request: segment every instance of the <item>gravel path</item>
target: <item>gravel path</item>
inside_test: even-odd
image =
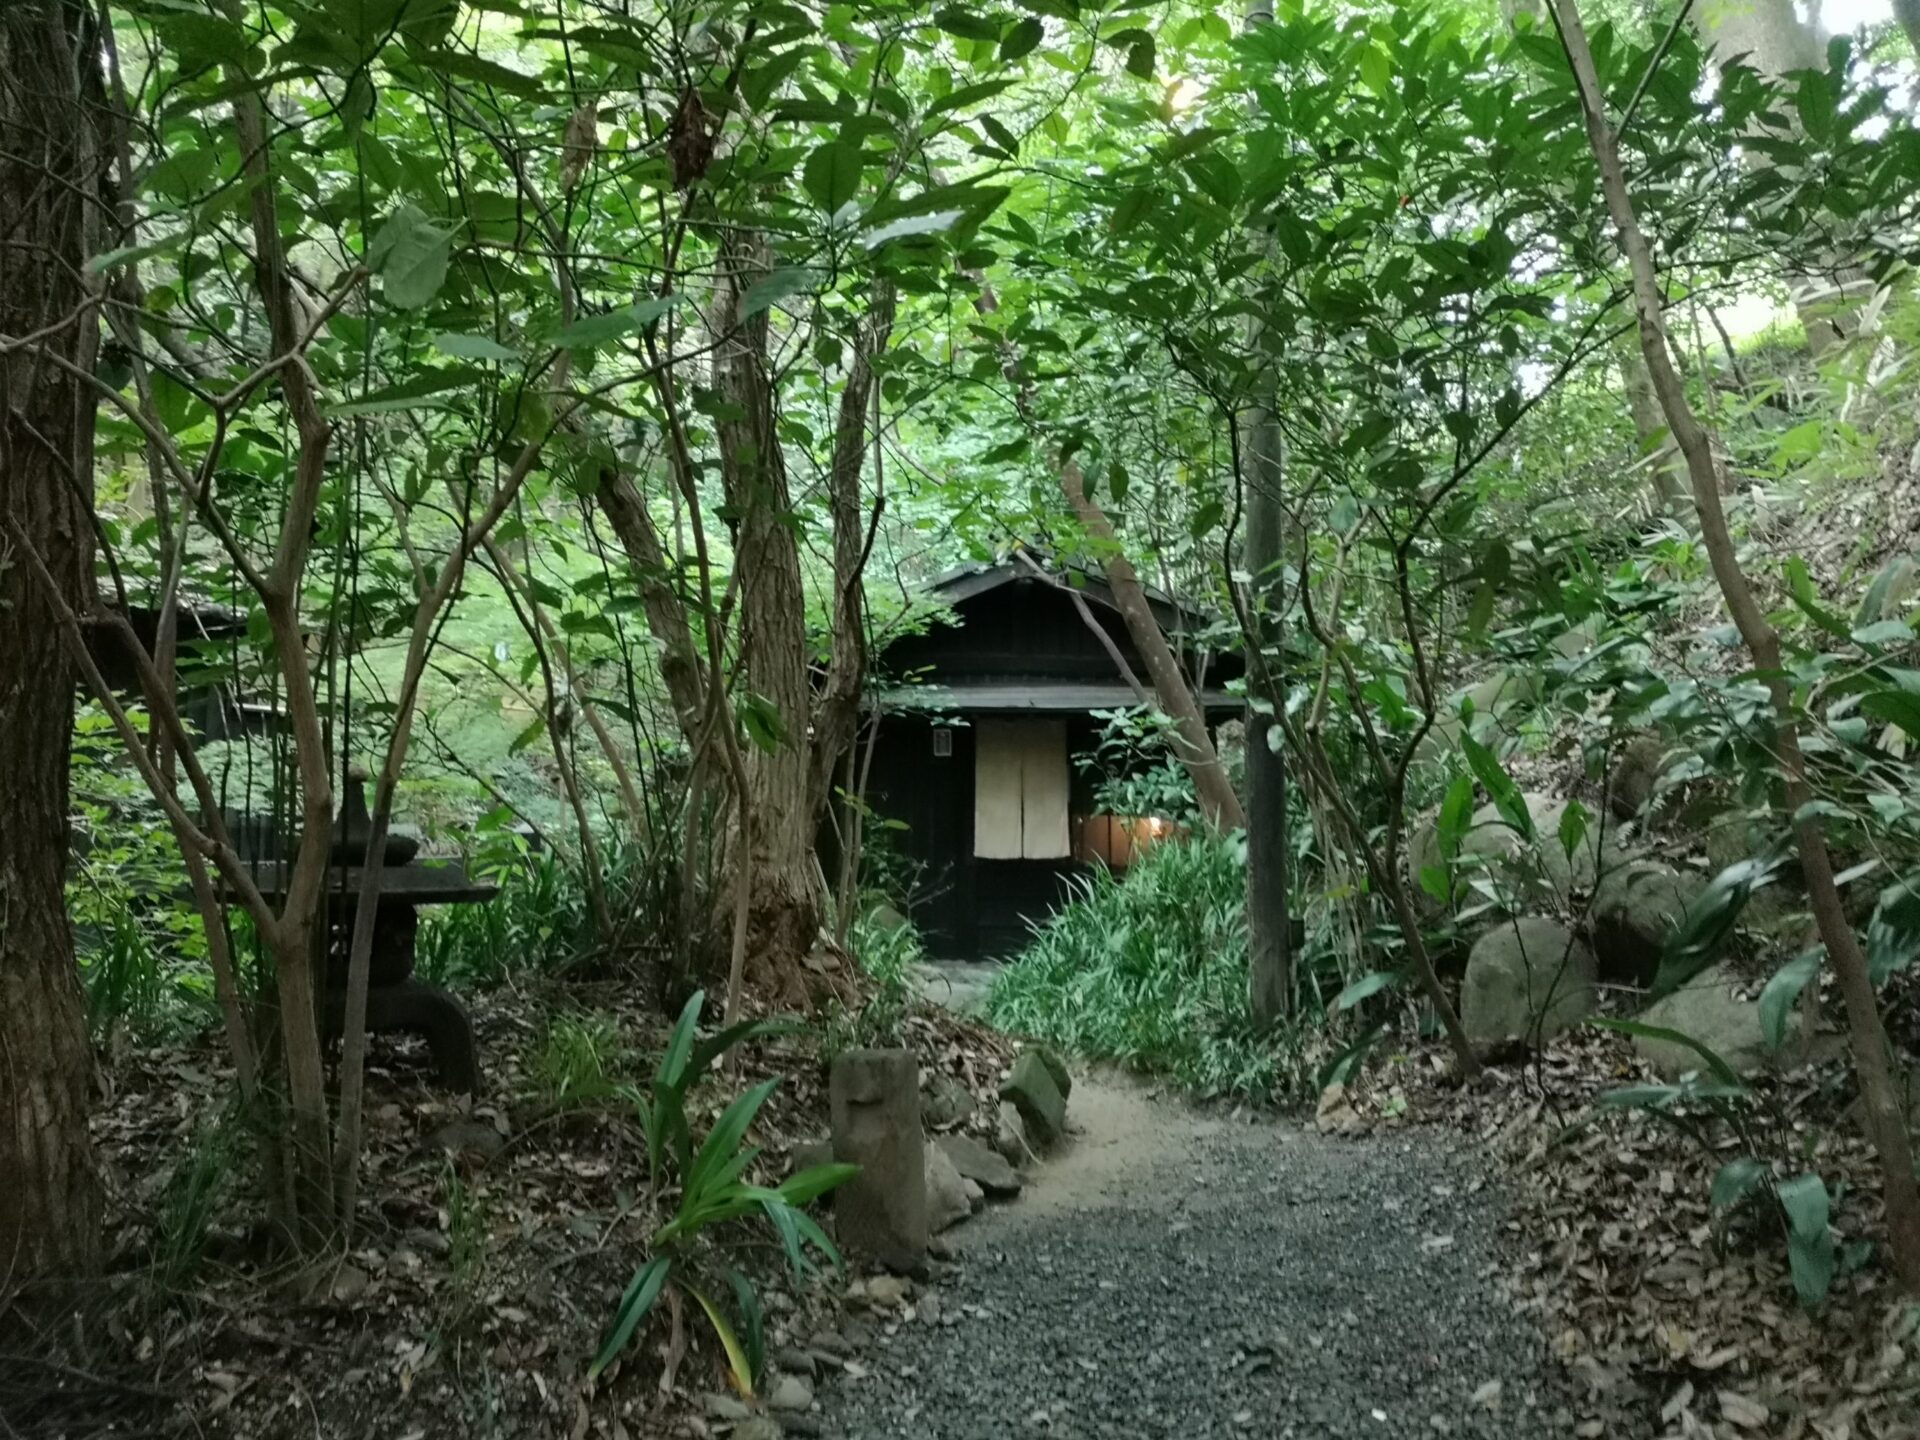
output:
[[[937,1289],[938,1323],[899,1323],[861,1356],[868,1373],[824,1387],[817,1434],[847,1440],[1152,1437],[1566,1437],[1575,1433],[1570,1390],[1536,1333],[1494,1293],[1499,1203],[1446,1137],[1419,1134],[1336,1141],[1269,1124],[1226,1124],[1110,1080],[1077,1083],[1070,1108],[1084,1134],[1012,1205],[989,1211],[950,1233],[959,1263]]]

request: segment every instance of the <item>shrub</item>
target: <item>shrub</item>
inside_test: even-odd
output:
[[[1080,883],[1074,900],[1037,928],[1030,947],[998,976],[987,1001],[989,1017],[1003,1028],[1048,1040],[1088,1055],[1174,1078],[1201,1093],[1292,1098],[1308,1094],[1313,1078],[1291,1034],[1257,1032],[1247,1009],[1248,942],[1244,911],[1245,845],[1239,838],[1196,837],[1188,843],[1155,847],[1129,868],[1124,880],[1103,869]]]

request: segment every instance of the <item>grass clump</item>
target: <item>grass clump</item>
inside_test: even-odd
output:
[[[1241,839],[1197,836],[1187,843],[1154,847],[1120,877],[1103,869],[1080,883],[1071,902],[1038,927],[1027,949],[997,977],[988,999],[988,1017],[1001,1028],[1046,1040],[1087,1056],[1170,1077],[1200,1094],[1292,1099],[1310,1093],[1311,1075],[1289,1033],[1257,1031],[1250,1018],[1247,996],[1248,939],[1245,918],[1245,846]]]

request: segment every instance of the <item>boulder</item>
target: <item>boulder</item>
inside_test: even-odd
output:
[[[1634,737],[1622,747],[1609,776],[1607,797],[1614,814],[1624,820],[1636,819],[1641,814],[1653,796],[1667,757],[1666,744],[1657,736],[1648,734]]]
[[[1654,981],[1665,944],[1705,885],[1703,879],[1653,860],[1633,860],[1609,870],[1597,884],[1588,918],[1600,977],[1643,987]]]
[[[1569,802],[1537,792],[1524,795],[1536,839],[1531,847],[1490,802],[1476,809],[1461,843],[1456,875],[1456,899],[1463,901],[1478,893],[1472,881],[1491,882],[1502,901],[1501,908],[1511,914],[1537,901],[1548,906],[1567,906],[1574,892],[1591,890],[1599,876],[1624,861],[1626,854],[1607,819],[1589,809],[1586,833],[1570,858],[1558,836]],[[1428,817],[1413,828],[1407,846],[1408,877],[1417,890],[1422,869],[1441,863],[1436,818]]]
[[[943,1153],[962,1177],[979,1185],[986,1194],[998,1198],[1011,1198],[1019,1193],[1023,1185],[1022,1177],[1002,1155],[973,1137],[964,1133],[937,1136],[933,1145]]]
[[[1000,1095],[1014,1105],[1025,1125],[1027,1135],[1042,1148],[1049,1148],[1064,1138],[1066,1131],[1066,1102],[1042,1049],[1028,1048],[1018,1055],[1008,1078],[1001,1086]]]
[[[939,1145],[926,1145],[923,1150],[926,1203],[926,1220],[929,1233],[937,1234],[968,1218],[974,1211],[966,1191],[966,1181]]]
[[[1739,1075],[1752,1076],[1773,1065],[1797,1058],[1803,1022],[1797,1006],[1789,1024],[1786,1041],[1778,1052],[1768,1049],[1762,1033],[1757,995],[1747,999],[1736,976],[1724,963],[1707,969],[1676,991],[1655,1003],[1638,1017],[1644,1023],[1684,1034],[1711,1050]],[[1672,1042],[1636,1035],[1633,1047],[1661,1076],[1673,1080],[1690,1071],[1707,1071],[1708,1065],[1696,1050]]]
[[[860,1172],[835,1192],[836,1230],[841,1248],[865,1256],[892,1269],[912,1269],[924,1263],[928,1237],[925,1145],[920,1114],[917,1064],[910,1050],[861,1050],[844,1051],[831,1065],[829,1087],[833,1152],[835,1160],[861,1166]]]
[[[1500,923],[1480,937],[1469,954],[1461,1000],[1461,1020],[1470,1041],[1481,1050],[1498,1050],[1513,1044],[1536,1045],[1585,1018],[1594,1009],[1596,968],[1592,953],[1564,925],[1537,917]]]

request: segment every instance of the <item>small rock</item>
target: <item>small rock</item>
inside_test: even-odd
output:
[[[505,1147],[506,1139],[494,1125],[473,1117],[458,1117],[439,1127],[427,1139],[425,1148],[445,1152],[460,1166],[468,1168],[482,1167],[497,1157]]]
[[[334,1273],[330,1288],[331,1299],[342,1304],[350,1304],[359,1299],[368,1289],[369,1277],[366,1271],[353,1264],[342,1264]]]
[[[818,1361],[816,1353],[812,1351],[789,1346],[776,1350],[773,1357],[776,1364],[782,1370],[804,1375],[810,1378],[816,1374]]]
[[[1025,1124],[1017,1108],[1010,1102],[1003,1100],[999,1103],[997,1126],[994,1148],[1012,1167],[1024,1164],[1033,1158],[1033,1151],[1027,1137]]]
[[[944,1130],[963,1122],[973,1114],[976,1104],[974,1093],[949,1076],[935,1073],[924,1087],[922,1099],[922,1115],[924,1123],[931,1129]]]
[[[811,1408],[814,1400],[813,1387],[808,1381],[796,1374],[782,1374],[767,1396],[767,1407],[777,1412],[802,1413]]]
[[[986,1194],[999,1198],[1009,1198],[1019,1193],[1023,1183],[1022,1178],[1004,1156],[968,1134],[939,1135],[934,1143],[947,1157],[962,1177],[977,1184]],[[1015,1109],[1014,1115],[1017,1122],[1018,1113]]]
[[[847,1337],[836,1331],[830,1330],[822,1330],[811,1336],[807,1343],[811,1350],[843,1359],[854,1355],[854,1347]]]
[[[731,1432],[732,1440],[780,1440],[784,1432],[779,1422],[769,1417],[756,1416],[737,1425]]]
[[[725,1421],[741,1421],[750,1418],[753,1413],[747,1404],[733,1396],[722,1393],[710,1393],[702,1396],[701,1405],[703,1412],[713,1418]]]
[[[1369,1127],[1366,1121],[1353,1107],[1345,1085],[1336,1081],[1324,1089],[1316,1105],[1315,1126],[1320,1133],[1344,1136],[1353,1136],[1366,1133]]]
[[[921,1298],[917,1306],[917,1317],[922,1323],[930,1325],[940,1323],[942,1307],[939,1295],[935,1293],[928,1293]]]
[[[926,1224],[930,1232],[938,1233],[971,1216],[973,1208],[965,1189],[966,1182],[942,1149],[934,1144],[924,1147]]]
[[[970,1213],[976,1213],[984,1207],[986,1198],[984,1189],[973,1179],[962,1176],[961,1181],[964,1193],[968,1202]]]
[[[1044,1049],[1030,1048],[1020,1054],[1000,1091],[1002,1098],[1011,1101],[1024,1121],[1029,1135],[1043,1147],[1051,1147],[1066,1135],[1066,1099],[1054,1075],[1054,1069],[1059,1063],[1056,1057],[1050,1064]]]
[[[901,1277],[890,1275],[877,1275],[866,1281],[865,1294],[867,1301],[876,1308],[899,1308],[911,1294],[910,1282]]]

